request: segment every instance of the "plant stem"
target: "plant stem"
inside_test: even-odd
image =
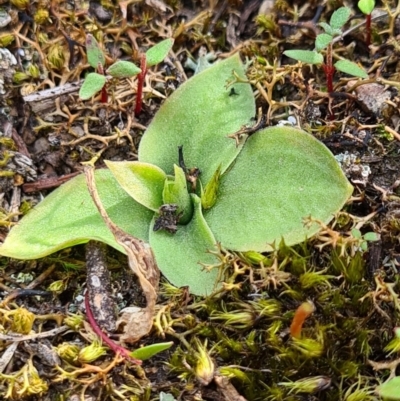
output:
[[[104,85],[101,91],[101,103],[107,103],[108,99],[108,95],[107,90],[105,86]]]
[[[136,101],[135,110],[134,112],[136,116],[140,114],[142,107],[142,96],[145,77],[147,72],[146,61],[146,56],[144,53],[141,57],[140,64],[141,72],[138,76],[138,84],[137,88]]]
[[[366,15],[366,45],[369,47],[371,44],[371,14],[367,14],[369,15]]]
[[[142,364],[142,361],[134,358],[130,355],[130,351],[112,341],[101,329],[98,325],[92,313],[89,302],[88,290],[85,295],[85,303],[86,313],[89,323],[96,334],[100,337],[102,341],[108,345],[111,350],[125,358],[135,364],[140,365]]]
[[[325,73],[327,86],[328,93],[334,92],[333,91],[333,78],[335,71],[335,69],[332,63],[332,43],[330,43],[327,48],[326,59],[326,63],[323,67]]]
[[[101,103],[107,103],[108,99],[108,95],[106,87],[106,83],[101,90]],[[101,63],[98,63],[98,65],[97,70],[99,74],[101,74],[105,75],[105,72],[103,67]]]

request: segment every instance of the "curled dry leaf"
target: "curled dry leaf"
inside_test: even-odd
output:
[[[125,326],[124,334],[120,338],[122,342],[131,343],[136,342],[150,331],[155,311],[155,307],[160,274],[151,249],[149,245],[142,241],[130,235],[121,229],[112,222],[103,206],[97,191],[94,176],[94,171],[93,167],[86,166],[85,170],[86,180],[90,194],[103,220],[114,236],[115,240],[123,247],[128,257],[128,263],[133,272],[138,278],[147,302],[146,308],[139,308],[130,314],[124,314],[123,319]]]

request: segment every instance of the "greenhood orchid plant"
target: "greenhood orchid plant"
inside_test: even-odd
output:
[[[212,66],[191,78],[170,96],[160,108],[141,140],[138,161],[106,161],[108,169],[96,170],[96,185],[103,204],[114,223],[127,232],[151,245],[159,268],[169,281],[176,286],[189,286],[191,292],[198,295],[209,295],[217,286],[218,270],[204,267],[218,264],[218,260],[212,252],[218,244],[233,251],[270,251],[272,243],[279,243],[283,238],[287,245],[298,243],[318,232],[318,224],[304,226],[304,218],[310,217],[325,222],[330,221],[334,213],[340,210],[352,192],[352,188],[329,150],[315,138],[303,131],[290,127],[273,127],[260,130],[250,135],[236,136],[236,140],[228,136],[254,125],[255,103],[251,86],[246,81],[243,66],[237,54]],[[12,229],[0,250],[1,255],[22,259],[32,259],[42,257],[63,248],[86,242],[90,239],[99,240],[123,251],[107,228],[94,205],[87,189],[84,176],[80,175],[71,180],[50,194]]]

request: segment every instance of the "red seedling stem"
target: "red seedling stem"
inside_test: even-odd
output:
[[[140,365],[142,364],[142,361],[134,358],[130,355],[130,351],[112,341],[101,329],[98,325],[93,315],[90,306],[89,301],[88,290],[85,295],[85,305],[87,318],[90,325],[98,337],[100,337],[103,343],[107,344],[109,348],[117,354],[121,355],[126,359],[135,364]]]
[[[140,64],[141,72],[138,76],[138,82],[136,100],[135,111],[135,116],[139,115],[141,111],[142,107],[143,88],[144,84],[145,77],[147,72],[146,60],[146,56],[144,53],[142,56],[141,54]]]
[[[334,92],[333,91],[333,77],[335,72],[335,68],[333,66],[323,65],[324,72],[325,72],[327,87],[328,93]]]
[[[107,90],[105,86],[104,85],[101,91],[101,103],[107,103],[108,99],[108,95]]]
[[[327,48],[326,59],[326,63],[323,67],[325,73],[327,86],[328,93],[334,92],[333,91],[333,79],[335,71],[335,69],[332,63],[332,43],[330,43]]]
[[[101,92],[101,103],[107,103],[108,99],[108,95],[106,87],[106,84],[105,84],[102,89]],[[99,74],[101,74],[105,75],[105,72],[102,64],[100,63],[98,63],[98,65],[97,70]]]
[[[369,47],[371,44],[371,14],[367,14],[369,15],[366,15],[366,45]]]

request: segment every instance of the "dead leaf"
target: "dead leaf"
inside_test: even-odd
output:
[[[146,243],[134,237],[122,230],[112,222],[103,206],[97,191],[94,176],[94,168],[86,165],[85,170],[86,180],[90,194],[97,208],[105,223],[112,233],[115,239],[124,249],[128,257],[128,262],[131,269],[138,278],[147,302],[147,307],[132,313],[123,315],[123,322],[125,326],[124,332],[120,338],[121,342],[133,343],[139,340],[151,330],[155,308],[158,287],[160,275],[151,247]],[[140,319],[140,325],[137,324]]]

